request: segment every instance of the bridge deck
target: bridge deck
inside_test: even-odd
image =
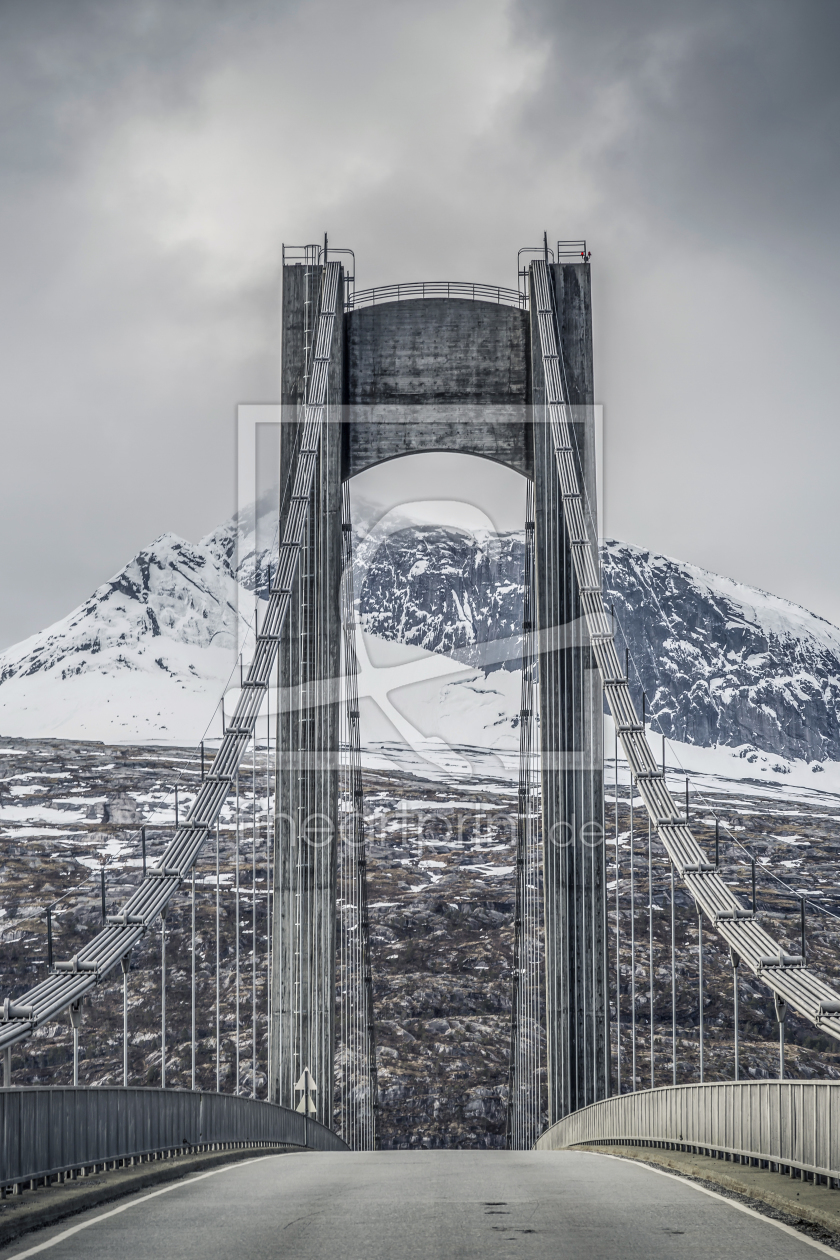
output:
[[[639,1166],[586,1152],[428,1152],[282,1155],[226,1167],[86,1215],[19,1242],[0,1255],[46,1254],[58,1260],[112,1260],[113,1256],[166,1256],[186,1260],[270,1257],[319,1260],[337,1256],[352,1260],[489,1260],[510,1255],[595,1260],[642,1256],[647,1260],[670,1260],[675,1255],[705,1257],[736,1255],[742,1260],[799,1260],[813,1255],[815,1244],[687,1183]]]

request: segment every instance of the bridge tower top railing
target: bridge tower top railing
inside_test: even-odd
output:
[[[320,266],[327,258],[339,255],[352,259],[352,267],[345,266],[345,309],[352,310],[383,303],[430,298],[450,298],[508,305],[527,310],[529,306],[528,270],[530,261],[537,257],[559,262],[588,262],[590,257],[585,239],[557,241],[556,250],[545,245],[520,248],[517,255],[517,288],[466,281],[422,281],[386,284],[355,291],[355,255],[353,250],[330,246],[325,238],[324,244],[284,245],[282,251],[283,265]]]
[[[457,281],[418,281],[377,286],[356,292],[347,303],[348,309],[406,300],[417,300],[427,298],[453,298],[471,301],[479,301],[512,306],[527,310],[527,295],[509,288],[475,282]]]
[[[580,240],[557,241],[557,262],[588,262],[592,254],[587,248],[586,239]]]

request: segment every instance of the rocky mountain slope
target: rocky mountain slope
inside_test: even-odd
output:
[[[702,745],[754,746],[789,758],[815,762],[840,759],[840,629],[793,603],[725,577],[612,540],[603,548],[603,580],[633,659],[631,675],[637,698],[642,687],[664,734],[681,742]]]
[[[524,549],[522,535],[473,534],[451,528],[415,526],[389,533],[375,549],[363,548],[358,582],[360,620],[365,630],[382,638],[450,656],[473,664],[494,663],[499,656],[509,666],[517,669],[521,655]],[[496,653],[489,649],[494,643],[502,649]]]
[[[248,653],[248,626],[267,584],[272,548],[257,544],[253,507],[195,544],[164,534],[66,618],[0,655],[0,733],[23,738],[54,737],[196,744],[208,727],[218,734],[220,697],[234,685],[238,652]],[[840,760],[840,630],[792,603],[707,571],[613,540],[602,549],[605,593],[618,618],[619,644],[632,650],[631,680],[638,701],[644,688],[655,728],[682,744],[762,750],[779,757],[811,763]],[[433,716],[417,685],[402,705],[417,706],[417,729],[436,727],[445,740],[458,742],[458,723],[450,720],[455,710],[464,710],[462,743],[490,743],[514,739],[518,688],[494,685],[493,705],[486,705],[485,688],[496,669],[516,670],[520,653],[523,547],[519,533],[499,536],[410,523],[361,541],[355,575],[359,621],[367,636],[416,651],[448,656],[474,672],[435,694]]]
[[[605,600],[615,608],[620,648],[631,648],[631,682],[638,703],[644,690],[658,730],[683,744],[756,747],[786,758],[815,762],[840,760],[840,630],[791,602],[682,562],[612,540],[603,544],[602,557]],[[360,597],[361,624],[383,637],[480,662],[504,658],[513,666],[519,649],[515,630],[521,620],[522,540],[518,535],[487,539],[431,527],[417,527],[396,532],[367,561]]]

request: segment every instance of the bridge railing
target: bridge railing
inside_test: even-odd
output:
[[[567,1116],[547,1130],[534,1145],[537,1150],[557,1150],[582,1145],[631,1145],[663,1147],[774,1167],[779,1171],[799,1172],[840,1183],[840,1083],[789,1081],[751,1081],[665,1087],[621,1095],[600,1101]]]
[[[120,1161],[136,1162],[168,1153],[238,1146],[296,1146],[323,1151],[345,1151],[349,1149],[339,1136],[319,1123],[283,1106],[240,1096],[148,1088],[122,1088],[26,1087],[0,1090],[0,1187],[3,1191],[32,1182],[76,1175],[81,1171]]]
[[[523,310],[527,308],[527,295],[513,289],[479,283],[448,281],[426,281],[386,285],[355,292],[347,301],[347,309],[351,309],[388,302],[428,298],[456,298],[515,306]]]

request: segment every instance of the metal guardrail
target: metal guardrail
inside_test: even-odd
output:
[[[577,240],[557,241],[557,261],[567,260],[588,263],[592,252],[587,250],[587,244],[585,239]]]
[[[776,1166],[777,1171],[801,1171],[840,1184],[840,1083],[777,1081],[761,1081],[663,1087],[608,1098],[573,1113],[549,1128],[536,1142],[534,1150],[558,1150],[580,1145],[628,1144],[685,1150],[757,1164]]]
[[[136,1162],[174,1152],[241,1146],[296,1146],[323,1151],[348,1151],[345,1141],[319,1123],[278,1104],[233,1095],[147,1088],[122,1088],[26,1087],[0,1090],[0,1186],[4,1195],[9,1188],[40,1180],[71,1177],[98,1166],[121,1161]]]
[[[381,286],[355,292],[347,301],[347,309],[351,310],[380,303],[427,298],[455,298],[509,305],[527,310],[527,295],[513,289],[479,283],[447,281],[425,281]]]

